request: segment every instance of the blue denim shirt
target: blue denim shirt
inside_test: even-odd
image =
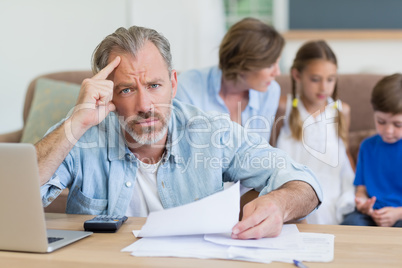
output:
[[[216,66],[211,67],[198,70],[191,70],[180,73],[178,77],[178,87],[176,95],[176,99],[186,103],[189,103],[205,111],[214,111],[222,113],[230,113],[219,93],[221,89],[222,77],[222,71]],[[251,89],[249,91],[249,101],[246,107],[241,113],[241,124],[250,130],[254,129],[256,133],[260,135],[269,142],[272,127],[275,121],[276,112],[279,104],[280,94],[280,86],[276,81],[272,81],[265,92],[261,92]]]
[[[157,187],[159,196],[164,209],[186,204],[223,190],[223,183],[240,181],[246,187],[253,188],[265,194],[292,180],[306,181],[314,188],[320,200],[322,200],[322,193],[318,181],[308,168],[293,161],[282,151],[272,147],[258,135],[248,132],[237,123],[233,123],[227,115],[205,113],[193,106],[174,100],[168,131],[168,137],[165,155],[157,173]],[[110,113],[102,123],[88,130],[73,148],[49,181],[41,187],[43,206],[49,205],[66,186],[70,189],[67,204],[66,212],[77,214],[113,214],[124,215],[132,197],[139,161],[126,145],[116,114]]]

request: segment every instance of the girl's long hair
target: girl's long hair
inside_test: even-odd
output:
[[[307,65],[313,60],[321,59],[326,60],[331,62],[337,66],[337,61],[336,57],[334,53],[325,41],[321,40],[316,41],[310,41],[304,44],[298,51],[292,65],[291,70],[296,69],[300,73],[304,70]],[[292,105],[292,109],[289,116],[289,125],[293,138],[297,140],[302,140],[302,130],[303,122],[301,119],[300,114],[298,108]],[[339,107],[335,106],[336,109],[338,109],[338,135],[343,141],[346,147],[347,145],[347,126],[343,114],[339,111]],[[296,81],[291,74],[292,98],[293,100],[297,98],[296,91]],[[336,81],[334,91],[332,95],[333,100],[337,102],[338,96],[337,83]]]

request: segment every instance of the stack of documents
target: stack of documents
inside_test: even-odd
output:
[[[274,261],[291,262],[295,259],[302,261],[319,262],[329,262],[333,260],[334,252],[334,236],[329,234],[307,233],[300,233],[295,224],[284,225],[281,234],[274,238],[264,238],[256,240],[239,240],[231,238],[231,230],[238,221],[240,198],[238,183],[228,189],[187,205],[151,213],[142,229],[138,231],[133,231],[134,235],[142,238],[122,250],[134,256],[149,257],[166,257],[209,258],[238,260],[267,263]]]

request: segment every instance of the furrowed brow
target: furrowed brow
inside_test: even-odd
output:
[[[146,83],[149,84],[161,84],[165,82],[165,80],[161,78],[154,78],[156,79],[151,79]]]
[[[131,88],[135,86],[135,84],[133,83],[120,83],[116,85],[115,85],[114,89],[129,88]]]

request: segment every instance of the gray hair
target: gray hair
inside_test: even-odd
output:
[[[123,27],[118,28],[115,32],[107,36],[95,49],[92,56],[92,70],[94,74],[98,73],[102,69],[107,66],[109,57],[112,51],[123,52],[129,53],[135,57],[138,52],[144,45],[148,41],[152,42],[157,47],[167,66],[169,75],[170,78],[172,67],[172,59],[169,42],[163,35],[152,29],[146,28],[144,27],[132,26],[127,29]]]

